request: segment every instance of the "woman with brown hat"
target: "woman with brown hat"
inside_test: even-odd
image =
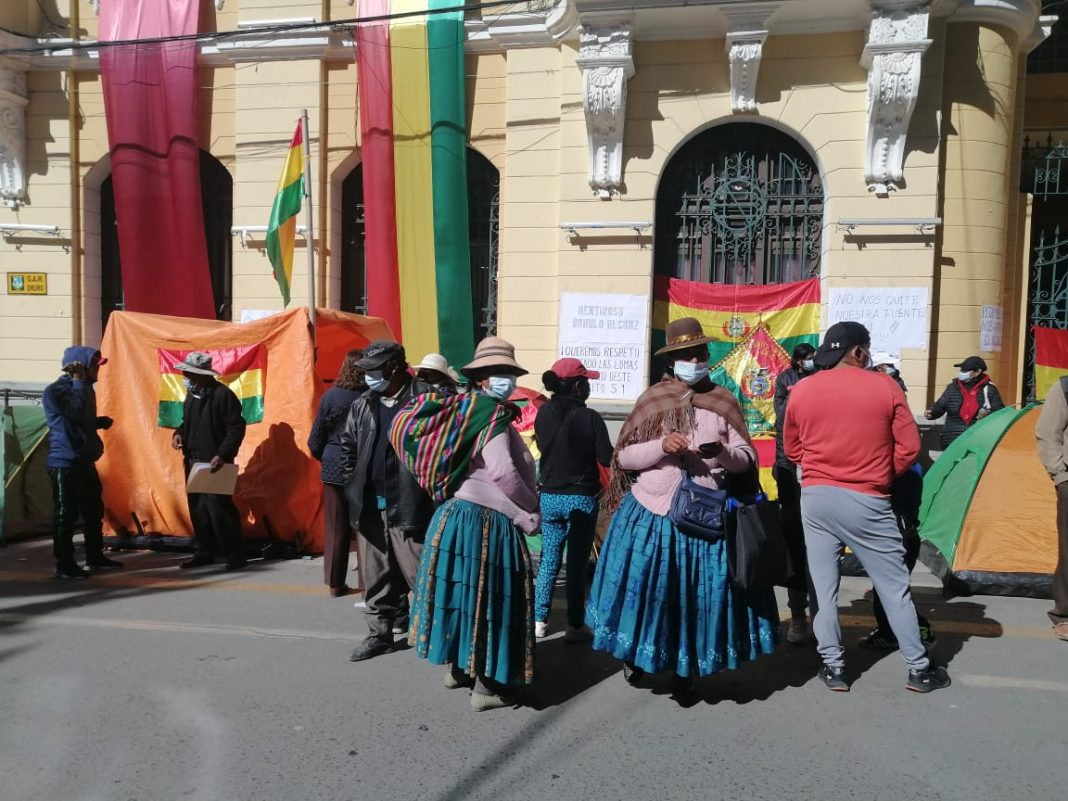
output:
[[[513,704],[508,687],[533,681],[534,620],[531,563],[523,534],[537,530],[540,520],[533,459],[511,423],[517,411],[508,402],[524,369],[515,362],[513,345],[493,336],[479,343],[473,361],[461,370],[470,382],[470,391],[457,396],[425,395],[400,413],[391,430],[391,442],[421,485],[441,504],[430,523],[414,591],[409,638],[418,655],[434,663],[448,665],[444,681],[447,688],[472,687],[471,705],[480,711]]]
[[[723,488],[728,473],[743,474],[755,469],[756,456],[739,404],[731,394],[709,380],[707,337],[697,319],[685,318],[668,323],[667,344],[656,353],[672,362],[671,374],[642,394],[624,425],[617,442],[607,506],[615,512],[599,556],[587,610],[587,623],[594,632],[593,647],[624,660],[626,681],[635,686],[646,672],[673,671],[676,694],[690,694],[694,677],[708,675],[772,652],[779,642],[780,624],[773,589],[735,591],[728,576],[725,540],[708,541],[683,534],[668,516],[673,498],[687,475],[701,486]]]

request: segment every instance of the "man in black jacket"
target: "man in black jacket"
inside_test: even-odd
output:
[[[358,557],[364,588],[365,614],[370,633],[349,656],[352,661],[362,661],[392,651],[394,632],[407,626],[407,595],[414,585],[426,531],[433,509],[432,501],[395,453],[387,438],[394,418],[412,397],[432,391],[432,387],[410,376],[403,346],[387,339],[371,342],[357,366],[364,371],[368,391],[353,402],[341,435],[341,467],[352,527],[359,530]]]
[[[210,463],[213,473],[227,463],[233,463],[245,435],[246,423],[242,416],[241,404],[234,392],[216,380],[218,373],[213,370],[211,355],[191,351],[180,366],[187,383],[187,395],[184,403],[183,422],[172,438],[172,447],[183,452],[186,476],[194,463]],[[247,565],[241,541],[240,518],[231,496],[218,494],[187,493],[194,534],[195,553],[178,566],[187,569],[213,564],[216,551],[226,558],[226,570],[239,570]]]

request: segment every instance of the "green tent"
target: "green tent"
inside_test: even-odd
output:
[[[3,491],[0,495],[0,543],[15,538],[47,533],[50,528],[53,510],[51,487],[45,465],[47,453],[47,429],[44,412],[38,405],[9,405],[5,402],[2,412],[3,435],[0,439],[0,455],[3,459],[4,473]]]
[[[1037,458],[1033,425],[1040,409],[1033,405],[1020,409],[1009,407],[995,412],[969,428],[948,447],[925,475],[920,517],[921,559],[950,589],[963,594],[975,593],[1050,597],[1052,566],[1056,559],[1054,492]]]

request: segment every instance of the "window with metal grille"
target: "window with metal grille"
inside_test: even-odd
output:
[[[820,275],[824,198],[819,172],[800,144],[786,134],[758,123],[730,123],[701,132],[684,145],[666,165],[657,195],[654,261],[656,274],[696,281],[729,284],[768,284],[801,280]]]
[[[225,166],[211,154],[201,150],[199,159],[202,203],[209,267],[217,320],[232,320],[232,272],[233,178]],[[124,299],[118,231],[112,174],[101,183],[100,196],[101,299],[102,326],[106,327],[108,318],[113,311],[124,309]]]
[[[1042,7],[1042,14],[1057,14],[1062,18],[1053,25],[1050,36],[1030,53],[1027,60],[1027,72],[1031,74],[1048,73],[1063,73],[1068,72],[1068,36],[1065,32],[1064,16],[1068,14],[1068,4],[1063,0],[1044,0]]]
[[[470,249],[471,253],[471,289],[473,301],[475,341],[496,333],[497,307],[497,279],[499,224],[499,172],[487,158],[468,147],[467,162]],[[342,182],[342,201],[341,310],[363,314],[367,313],[366,276],[365,221],[362,177],[362,165],[357,165]]]

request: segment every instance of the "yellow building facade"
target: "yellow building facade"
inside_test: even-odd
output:
[[[886,310],[880,330],[901,359],[913,409],[922,410],[956,372],[952,364],[971,354],[984,356],[1007,401],[1020,401],[1029,391],[1029,325],[1068,321],[1068,308],[1042,306],[1036,294],[1068,270],[1054,246],[1063,198],[1034,182],[1035,170],[1059,169],[1059,138],[1068,128],[1066,51],[1039,0],[798,0],[662,3],[565,0],[472,8],[466,24],[469,165],[476,304],[481,332],[493,330],[515,344],[530,387],[561,351],[560,298],[638,297],[651,306],[655,275],[729,284],[820,278],[824,325],[869,303]],[[284,154],[302,108],[310,115],[318,305],[364,309],[358,90],[351,26],[360,8],[343,0],[203,0],[201,30],[233,34],[198,43],[201,166],[218,316],[238,321],[282,307],[258,228],[266,224]],[[29,386],[53,379],[62,349],[73,342],[98,343],[108,312],[119,307],[106,123],[95,41],[98,5],[119,0],[17,0],[0,5],[0,235],[0,273],[0,383]],[[307,303],[304,242],[298,239],[292,302]],[[17,293],[38,275],[46,275],[47,294]],[[639,363],[647,369],[650,334],[646,318]]]

